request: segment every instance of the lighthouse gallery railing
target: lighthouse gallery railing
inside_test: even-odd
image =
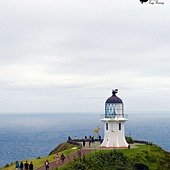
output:
[[[125,119],[128,119],[128,114],[101,114],[100,117],[102,119],[106,118],[115,119],[123,119],[121,118]]]

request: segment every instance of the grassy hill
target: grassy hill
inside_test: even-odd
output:
[[[61,152],[63,152],[66,156],[71,154],[75,152],[77,152],[78,146],[73,144],[70,144],[66,142],[67,143],[62,143],[57,146],[54,150],[49,153],[49,155],[41,157],[39,157],[32,159],[27,159],[28,163],[33,162],[34,166],[34,169],[36,169],[40,167],[44,166],[44,162],[47,160],[49,160],[49,162],[54,162],[55,160],[55,155],[53,154],[58,153],[59,153],[60,156]],[[10,163],[1,168],[0,169],[1,170],[14,170],[15,168],[15,162],[11,162],[13,163]],[[25,163],[26,160],[21,160]]]
[[[81,159],[77,159],[66,165],[59,168],[57,169],[62,170],[170,170],[170,153],[165,151],[159,147],[155,145],[151,145],[137,144],[134,148],[128,149],[100,150],[95,150],[90,153],[90,154],[84,156],[83,155]],[[49,155],[45,157],[28,160],[28,162],[32,161],[34,165],[35,169],[44,165],[45,160],[47,159],[51,162],[55,161],[54,154],[55,152],[59,152],[59,154],[63,151],[65,155],[69,155],[72,153],[77,151],[78,147],[74,145],[67,143],[63,143],[53,150]],[[5,166],[7,167],[0,168],[0,170],[14,170],[16,165],[12,163],[12,164]]]
[[[58,169],[61,170],[170,170],[170,154],[159,147],[155,145],[142,145],[138,144],[136,148],[129,149],[109,150],[97,150],[84,157],[60,168]]]

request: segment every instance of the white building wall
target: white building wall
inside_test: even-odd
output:
[[[105,128],[105,134],[104,139],[101,145],[101,147],[128,147],[128,144],[125,139],[124,130],[124,125],[125,121],[117,122],[119,121],[105,121],[104,126],[105,124],[104,130]],[[106,123],[108,123],[108,130],[106,130]],[[119,123],[121,123],[121,130],[119,130]]]

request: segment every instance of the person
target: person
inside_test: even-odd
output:
[[[57,152],[55,155],[56,163],[57,166],[59,162],[59,156]]]
[[[65,157],[63,153],[62,152],[61,157],[62,163],[64,163]]]
[[[21,160],[20,165],[20,170],[23,170],[23,162]]]
[[[94,143],[94,136],[92,136],[91,139],[92,143]]]
[[[19,170],[19,162],[17,160],[15,166],[16,170]]]
[[[86,143],[84,139],[83,142],[83,147],[85,147]]]
[[[89,140],[89,147],[91,147],[91,140]]]
[[[67,155],[67,158],[70,163],[70,157],[71,156]]]
[[[100,144],[103,142],[103,139],[101,139]]]
[[[129,145],[131,144],[128,144],[128,148],[129,150],[131,146]]]
[[[29,166],[28,162],[26,161],[24,165],[25,170],[28,170]]]
[[[101,136],[99,134],[99,141],[101,141]]]
[[[45,162],[45,169],[48,170],[49,170],[49,161],[47,159]]]
[[[33,170],[33,163],[31,162],[29,166],[29,170]]]

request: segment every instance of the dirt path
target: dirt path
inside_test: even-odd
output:
[[[89,149],[83,148],[78,151],[70,155],[65,158],[65,159],[63,163],[60,159],[57,165],[56,162],[50,162],[49,169],[55,169],[53,168],[59,167],[63,165],[68,163],[76,158],[78,158],[82,156],[87,154],[88,153],[92,151],[92,149]],[[37,170],[45,170],[45,166],[41,167],[36,169]]]

